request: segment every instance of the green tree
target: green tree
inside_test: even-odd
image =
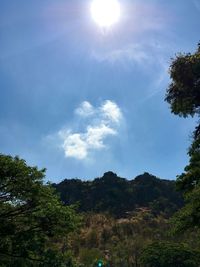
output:
[[[153,243],[145,248],[141,256],[141,263],[143,263],[145,267],[147,266],[150,267],[197,267],[199,266],[200,258],[200,254],[197,250],[192,250],[188,247],[182,244],[177,244],[165,242],[166,243],[160,243],[156,242],[158,243]]]
[[[2,266],[11,266],[68,266],[72,265],[72,258],[69,252],[66,248],[66,240],[69,233],[74,230],[78,224],[78,218],[73,208],[68,206],[63,206],[58,197],[55,193],[50,184],[44,184],[43,180],[45,176],[45,169],[39,170],[35,167],[28,166],[25,161],[17,157],[13,157],[0,154],[0,244],[0,255]]]
[[[173,222],[175,226],[175,230],[180,231],[186,230],[190,228],[196,227],[200,228],[200,171],[200,135],[197,131],[199,125],[194,132],[194,139],[188,153],[190,157],[189,164],[185,168],[185,172],[178,176],[176,183],[178,189],[183,191],[185,200],[185,206],[177,212],[175,218]]]
[[[166,96],[166,100],[170,105],[172,113],[182,116],[186,117],[190,115],[192,116],[196,114],[200,115],[200,43],[197,50],[194,54],[189,53],[187,54],[178,54],[174,60],[173,58],[170,68],[170,76],[172,81],[168,88]]]
[[[195,53],[179,54],[172,62],[170,69],[170,74],[172,81],[167,91],[166,100],[170,105],[172,113],[185,117],[197,115],[200,116],[200,43]],[[175,216],[173,222],[175,225],[175,230],[183,231],[184,230],[195,227],[200,227],[200,152],[200,124],[198,124],[193,134],[193,142],[188,152],[190,159],[188,166],[185,167],[185,172],[178,176],[176,184],[179,190],[183,191],[186,204]]]

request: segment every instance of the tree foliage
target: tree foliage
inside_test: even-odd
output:
[[[96,260],[101,259],[105,262],[106,267],[112,266],[119,267],[142,267],[139,260],[141,254],[145,246],[155,241],[168,240],[174,240],[167,233],[169,226],[168,220],[162,216],[155,216],[147,209],[142,209],[137,211],[128,218],[122,218],[118,219],[111,216],[112,215],[86,213],[83,218],[84,218],[83,226],[78,233],[71,235],[71,247],[74,252],[74,254],[79,261],[80,265],[84,267],[93,267],[93,264]]]
[[[200,255],[199,251],[191,249],[187,246],[182,244],[178,244],[167,242],[155,242],[145,248],[142,254],[140,259],[144,266],[151,267],[198,267],[199,265],[200,259]]]
[[[78,222],[78,218],[75,213],[73,207],[63,206],[51,185],[42,183],[45,175],[45,169],[39,170],[35,167],[28,166],[25,161],[17,157],[7,156],[0,154],[0,240],[0,250],[1,266],[66,266],[65,262],[71,261],[69,252],[65,248],[66,239],[69,233],[75,229]]]
[[[79,211],[84,212],[107,212],[117,217],[122,217],[126,215],[126,213],[134,210],[139,207],[149,207],[157,214],[164,212],[168,217],[184,204],[181,194],[175,191],[175,181],[162,180],[148,173],[137,176],[134,180],[129,181],[116,175],[112,172],[107,172],[101,178],[97,178],[92,181],[82,181],[78,179],[72,179],[70,180],[66,179],[60,183],[54,185],[57,190],[60,194],[62,201],[67,204],[79,203]]]
[[[172,82],[168,89],[166,99],[170,105],[172,112],[184,117],[197,115],[199,118],[200,114],[200,43],[196,52],[192,54],[179,54],[172,62],[170,71]],[[191,146],[190,146],[188,154],[190,158],[189,163],[185,168],[185,172],[178,176],[176,184],[177,184],[177,188],[183,192],[186,204],[176,215],[173,221],[176,231],[181,231],[195,227],[200,227],[200,156],[200,124],[198,124],[193,134],[193,141]]]
[[[167,91],[166,100],[170,105],[172,112],[177,115],[187,117],[188,115],[192,115],[196,114],[200,115],[200,43],[197,50],[194,54],[189,53],[187,54],[181,54],[177,55],[175,59],[173,59],[170,68],[170,76],[172,80]]]
[[[186,205],[180,210],[176,214],[173,220],[172,219],[176,231],[181,231],[196,227],[200,228],[200,135],[198,136],[194,136],[194,140],[189,150],[189,154],[190,158],[189,164],[185,168],[185,172],[178,176],[177,181],[177,188],[183,192],[185,200]]]

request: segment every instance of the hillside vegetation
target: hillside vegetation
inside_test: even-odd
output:
[[[154,214],[159,214],[163,213],[167,216],[171,215],[183,205],[183,201],[181,193],[177,192],[175,186],[175,181],[163,180],[147,173],[137,176],[134,180],[129,180],[119,177],[114,172],[105,172],[103,177],[97,178],[92,181],[83,181],[79,179],[66,179],[58,184],[54,184],[54,186],[59,193],[62,201],[68,205],[78,203],[79,211],[84,212],[93,212],[100,213],[105,212],[115,216],[116,217],[122,217],[126,216],[136,209],[143,207],[151,209]]]

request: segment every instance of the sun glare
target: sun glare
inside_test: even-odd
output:
[[[118,1],[116,0],[93,0],[91,4],[91,13],[92,17],[97,24],[101,27],[109,27],[117,22],[119,22],[118,21],[120,17],[120,5]]]

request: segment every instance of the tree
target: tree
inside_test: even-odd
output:
[[[173,59],[170,68],[170,76],[173,82],[169,85],[166,96],[166,100],[170,105],[172,113],[182,116],[186,117],[190,115],[192,116],[196,114],[200,115],[200,43],[197,50],[194,54],[189,53],[187,54],[181,54],[177,55],[175,59]]]
[[[144,266],[153,267],[197,267],[199,266],[200,257],[200,253],[196,250],[192,250],[188,247],[182,244],[177,244],[165,242],[166,243],[157,242],[153,243],[145,248],[141,256],[141,263],[145,264],[144,265]]]
[[[172,62],[170,69],[170,74],[172,81],[167,91],[166,100],[170,105],[172,113],[185,117],[197,115],[199,118],[200,114],[200,43],[195,53],[179,54]],[[193,136],[193,142],[188,152],[190,159],[188,166],[185,167],[185,172],[178,176],[176,184],[179,190],[183,191],[186,204],[175,216],[173,222],[175,226],[175,230],[183,231],[184,230],[195,227],[200,227],[200,178],[200,122],[195,129]]]
[[[26,162],[18,157],[13,157],[0,154],[0,237],[1,241],[0,246],[0,252],[1,262],[6,264],[1,266],[70,266],[71,258],[69,251],[65,248],[67,235],[77,227],[78,223],[78,218],[73,208],[68,206],[63,206],[50,184],[44,184],[43,180],[45,176],[45,169],[39,171],[37,167],[29,167]]]
[[[172,221],[174,225],[174,230],[180,232],[191,228],[196,227],[200,228],[200,135],[198,136],[194,136],[194,140],[190,148],[188,153],[190,157],[189,164],[185,168],[185,172],[178,176],[176,184],[178,189],[184,192],[185,203],[186,203],[184,207],[178,211]]]

